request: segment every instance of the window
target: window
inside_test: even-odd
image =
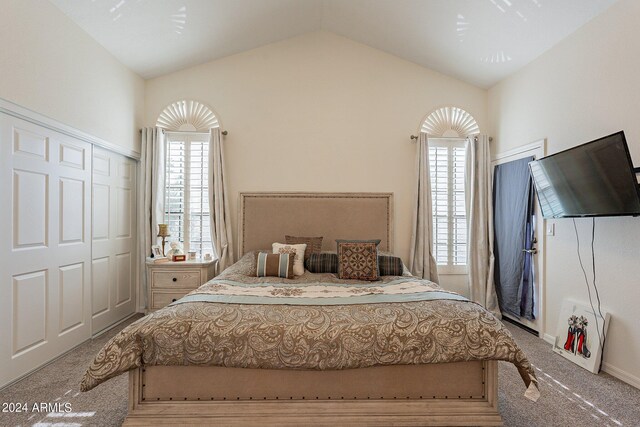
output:
[[[467,272],[467,224],[465,200],[465,189],[466,137],[480,132],[477,122],[467,111],[455,106],[445,106],[435,110],[426,117],[421,126],[421,131],[429,135],[429,160],[433,202],[434,252],[439,271],[444,274],[462,274]]]
[[[429,138],[429,160],[433,207],[434,255],[440,271],[445,274],[465,273],[467,261],[467,225],[465,199],[465,184],[466,140],[458,138]]]
[[[210,232],[209,192],[208,185],[208,164],[209,138],[208,134],[193,133],[167,132],[166,145],[165,192],[165,221],[169,226],[171,237],[182,244],[184,251],[195,250],[200,258],[207,253],[214,255]]]

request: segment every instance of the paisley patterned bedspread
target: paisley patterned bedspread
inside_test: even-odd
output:
[[[219,276],[170,306],[148,315],[127,327],[107,343],[93,360],[82,380],[81,389],[86,391],[115,376],[142,365],[205,365],[250,368],[335,370],[383,365],[439,363],[479,360],[502,360],[514,363],[527,387],[526,396],[535,401],[539,395],[535,374],[525,355],[499,320],[479,305],[469,301],[457,294],[445,291],[433,283],[410,276],[386,277],[377,282],[341,281],[335,275],[307,273],[294,279],[250,277],[255,267],[255,255],[248,254]]]

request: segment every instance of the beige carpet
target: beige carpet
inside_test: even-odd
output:
[[[545,427],[550,426],[640,426],[640,391],[604,373],[596,376],[578,367],[552,352],[548,344],[508,323],[509,328],[536,368],[541,384],[541,397],[536,404],[523,397],[525,388],[515,368],[507,363],[500,363],[499,408],[507,426]],[[87,426],[119,426],[124,419],[127,409],[127,376],[123,375],[110,380],[87,393],[79,393],[78,385],[84,370],[94,355],[106,341],[121,329],[123,325],[94,340],[84,344],[58,360],[17,383],[0,391],[0,402],[27,402],[30,411],[34,403],[70,403],[72,412],[66,414],[30,412],[25,414],[14,414],[0,413],[0,426],[74,427]]]

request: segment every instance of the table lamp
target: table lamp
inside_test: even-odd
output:
[[[165,256],[165,250],[166,238],[170,236],[168,228],[168,224],[158,224],[158,232],[157,236],[162,238],[162,255]]]

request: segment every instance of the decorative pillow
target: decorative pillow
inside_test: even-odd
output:
[[[334,274],[338,272],[338,257],[336,253],[314,253],[305,261],[305,265],[306,269],[313,273],[334,273]]]
[[[323,237],[306,237],[285,235],[285,243],[290,245],[297,244],[306,244],[307,246],[304,254],[304,258],[305,262],[308,260],[311,254],[321,253]]]
[[[336,240],[337,244],[338,266],[338,277],[341,279],[351,279],[375,281],[379,279],[377,247],[381,240]]]
[[[293,271],[294,261],[294,255],[286,253],[280,254],[272,254],[265,252],[258,252],[256,260],[256,277],[263,277],[270,276],[291,279],[294,277]]]
[[[401,258],[393,256],[388,256],[378,255],[378,262],[379,272],[380,276],[402,276],[404,271],[403,267],[403,263]]]
[[[304,255],[307,244],[299,244],[291,245],[279,243],[272,243],[272,252],[275,254],[280,254],[287,253],[293,255],[294,257],[293,273],[297,276],[304,274]]]

